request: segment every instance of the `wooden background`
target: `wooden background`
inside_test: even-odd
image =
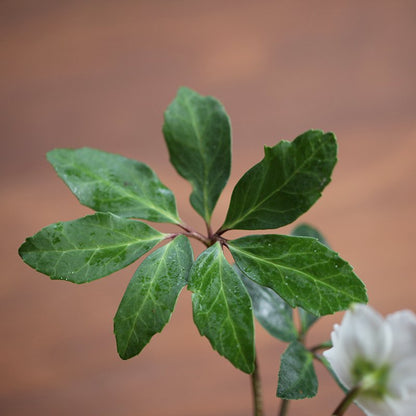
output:
[[[416,90],[416,1],[208,1],[174,0],[168,1],[0,0],[0,24],[1,227],[0,332],[0,414],[4,416],[37,415],[247,416],[251,414],[249,379],[211,349],[192,323],[190,293],[184,290],[170,323],[137,358],[124,362],[117,357],[112,329],[112,318],[135,266],[82,287],[51,280],[23,264],[16,251],[25,238],[52,222],[74,219],[91,211],[80,206],[46,161],[45,153],[52,148],[90,146],[135,158],[149,164],[178,196],[181,216],[190,224],[203,225],[187,203],[191,187],[171,168],[161,133],[162,114],[182,84],[222,100],[232,120],[234,157],[231,179],[214,215],[214,226],[222,222],[233,186],[244,172],[263,157],[262,145],[273,145],[281,139],[291,139],[311,127],[335,132],[339,140],[339,161],[331,183],[319,201],[302,219],[318,226],[335,250],[354,265],[356,272],[367,284],[371,304],[384,314],[405,308],[415,309],[414,239],[416,122],[415,118]],[[256,333],[267,415],[276,415],[275,392],[280,355],[285,347],[257,326]],[[317,398],[294,403],[292,415],[329,415],[343,395],[318,364],[321,386]],[[341,321],[342,313],[322,319],[313,330],[309,344],[328,339],[333,323]],[[357,408],[349,412],[350,416],[362,414]],[[196,255],[202,247],[195,245]]]

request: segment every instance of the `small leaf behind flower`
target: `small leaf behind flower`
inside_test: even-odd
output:
[[[46,155],[58,174],[83,205],[87,206],[97,211],[108,212],[124,217],[135,218],[158,222],[179,223],[174,195],[167,187],[162,184],[152,169],[143,163],[117,155],[89,148],[79,149],[55,149]]]
[[[226,259],[219,243],[217,242],[198,257],[191,269],[189,287],[193,294],[192,298],[194,321],[200,333],[208,338],[213,348],[228,359],[235,367],[247,373],[253,373],[255,356],[254,347],[254,334],[253,317],[250,298],[239,276]]]
[[[279,378],[277,392],[277,397],[285,399],[300,399],[313,397],[317,394],[318,382],[313,365],[313,354],[307,350],[301,343],[295,341],[290,344],[281,357],[281,362],[279,374]]]
[[[178,296],[181,290],[187,283],[189,273],[193,260],[192,249],[188,239],[184,236],[178,236],[173,241],[150,254],[141,264],[132,278],[127,288],[114,319],[114,331],[116,336],[118,352],[121,358],[128,359],[140,353],[154,335],[162,330],[169,320],[174,308]]]
[[[202,96],[188,88],[180,88],[176,97],[166,110],[163,131],[168,148],[171,162],[179,174],[191,183],[193,190],[190,199],[192,206],[209,224],[212,213],[220,194],[228,180],[231,166],[231,129],[229,119],[221,103],[212,97]]]
[[[291,234],[292,236],[305,237],[309,237],[317,239],[319,242],[329,248],[330,248],[329,244],[328,243],[320,231],[319,231],[314,227],[308,224],[304,223],[297,226],[292,230]]]
[[[237,265],[248,277],[263,286],[269,287],[293,307],[300,306],[315,315],[324,315],[348,308],[352,302],[366,303],[367,299],[365,287],[359,278],[354,274],[351,266],[334,252],[321,244],[315,239],[304,237],[297,237],[278,235],[253,235],[232,240],[227,243]]]
[[[127,266],[136,260],[165,238],[165,234],[159,232],[148,225],[139,221],[122,218],[109,213],[98,213],[75,220],[52,224],[44,228],[32,237],[28,238],[19,250],[19,254],[28,265],[54,279],[67,280],[76,283],[85,283],[108,275]]]
[[[335,137],[332,133],[324,133],[320,131],[312,130],[299,136],[292,142],[282,141],[274,147],[265,147],[265,158],[245,173],[234,188],[226,220],[220,229],[268,229],[277,228],[291,223],[310,208],[321,195],[322,191],[330,181],[331,174],[337,160],[337,145]]]

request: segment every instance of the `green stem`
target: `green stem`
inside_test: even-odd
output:
[[[281,405],[278,416],[286,416],[288,412],[288,409],[290,401],[286,399],[282,399],[281,401]]]
[[[345,397],[334,411],[331,416],[342,416],[350,405],[354,402],[355,398],[357,397],[361,390],[360,387],[355,387],[349,391]]]
[[[327,341],[327,342],[322,343],[309,348],[309,351],[312,353],[314,353],[322,349],[327,349],[332,347],[332,343],[331,341]]]
[[[254,371],[251,375],[251,380],[253,400],[254,411],[253,415],[256,416],[263,416],[263,409],[261,393],[261,385],[259,373],[258,369],[258,365],[257,358],[256,358]]]

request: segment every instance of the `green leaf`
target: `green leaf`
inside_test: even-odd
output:
[[[171,162],[179,174],[191,183],[193,191],[190,197],[190,201],[195,210],[209,223],[213,209],[229,177],[231,164],[231,131],[229,119],[221,103],[209,96],[205,97],[187,88],[180,88],[176,97],[165,112],[165,120],[163,128],[164,135],[169,151]]]
[[[192,249],[188,239],[184,236],[178,236],[168,244],[160,248],[148,256],[141,264],[132,278],[127,288],[114,319],[114,330],[116,337],[118,353],[122,359],[128,359],[140,353],[154,335],[162,330],[169,320],[175,306],[177,298],[181,290],[187,283],[189,273],[193,260]]]
[[[300,328],[301,334],[305,334],[310,328],[319,318],[319,316],[314,315],[307,311],[302,308],[298,308],[300,323],[301,330]]]
[[[247,373],[253,373],[255,356],[254,345],[254,329],[250,298],[237,273],[227,261],[218,242],[198,256],[191,270],[189,288],[193,293],[192,297],[194,321],[201,335],[205,335],[209,340],[213,348],[228,359],[235,367]]]
[[[330,247],[323,235],[315,228],[310,225],[306,224],[300,224],[293,230],[292,230],[291,234],[292,236],[305,237],[309,237],[317,239],[320,243],[330,248]]]
[[[317,394],[318,382],[313,365],[313,354],[307,350],[300,342],[294,340],[288,347],[281,357],[281,362],[279,374],[279,379],[277,391],[277,397],[285,399],[300,399],[313,397]]]
[[[233,191],[229,208],[225,222],[220,230],[235,229],[264,229],[277,228],[291,223],[310,208],[321,195],[322,191],[330,181],[330,177],[336,161],[337,146],[335,136],[331,133],[324,133],[320,131],[311,130],[299,136],[292,142],[282,141],[274,147],[265,147],[265,156],[263,160],[247,171],[239,181]]]
[[[315,315],[324,315],[348,308],[352,302],[367,303],[365,286],[353,272],[352,267],[335,253],[312,238],[277,235],[252,235],[233,240],[227,243],[238,267],[250,278],[259,284],[271,288],[293,307],[300,306]]]
[[[252,301],[254,314],[261,325],[273,336],[285,342],[290,342],[297,339],[298,333],[293,320],[293,309],[279,296],[272,290],[266,287],[261,286],[245,276],[237,267],[235,267],[248,291]]]
[[[97,211],[110,212],[123,217],[138,218],[157,222],[180,223],[173,193],[162,184],[152,169],[143,163],[117,155],[89,148],[80,149],[55,149],[47,154],[47,158],[59,175],[79,200],[81,204],[85,205]]]
[[[315,228],[307,224],[301,224],[296,227],[290,234],[294,236],[305,237],[311,237],[317,239],[321,243],[327,247],[330,248],[330,247],[323,235]],[[299,314],[301,329],[302,334],[305,334],[313,324],[320,318],[308,312],[301,308],[298,308]]]
[[[144,223],[119,217],[109,213],[98,213],[72,221],[55,223],[44,228],[32,237],[28,238],[19,249],[19,254],[28,265],[54,279],[67,280],[76,283],[85,283],[108,275],[132,263],[164,239],[166,235],[161,233]]]

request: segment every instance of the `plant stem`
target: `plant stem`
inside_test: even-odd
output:
[[[185,224],[177,224],[181,229],[185,231],[186,232],[182,232],[182,234],[195,239],[199,241],[208,247],[212,244],[211,240],[200,233],[194,230],[190,227]]]
[[[352,404],[357,396],[360,392],[361,391],[360,387],[355,387],[349,391],[345,397],[334,411],[331,416],[342,416],[350,405]]]
[[[230,229],[220,229],[222,228],[218,229],[216,233],[215,234],[219,236],[220,236],[224,233],[228,231]]]
[[[281,405],[278,416],[286,416],[287,414],[290,401],[286,399],[282,399],[281,401]]]
[[[251,375],[251,379],[253,399],[254,411],[253,415],[256,416],[262,416],[263,414],[263,407],[261,393],[261,385],[259,373],[258,368],[258,364],[257,359],[256,357],[254,371]]]
[[[212,239],[213,235],[212,229],[209,223],[205,222],[208,236],[209,239]]]
[[[327,342],[322,343],[314,346],[310,348],[309,349],[310,352],[314,353],[322,349],[327,349],[332,347],[332,343],[331,341],[327,341]]]

